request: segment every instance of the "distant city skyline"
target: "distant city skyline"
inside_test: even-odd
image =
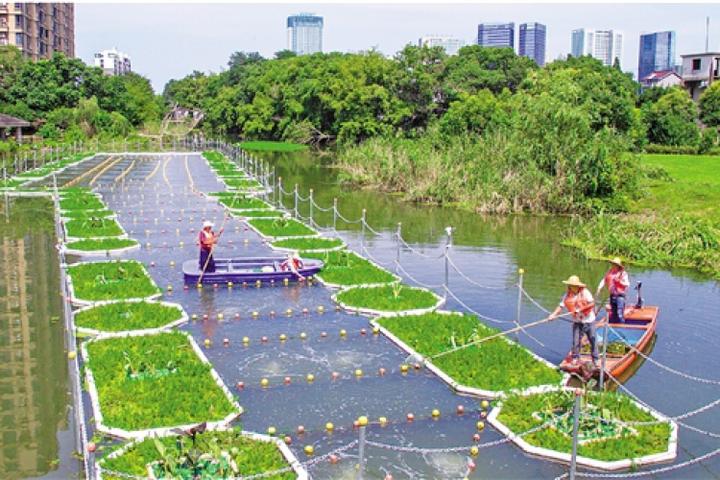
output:
[[[323,44],[322,40],[323,32],[323,17],[310,13],[301,13],[287,17],[287,49],[299,55],[318,53],[323,51]]]
[[[168,79],[184,77],[194,71],[217,72],[225,69],[230,55],[236,51],[256,51],[269,59],[276,52],[287,48],[287,18],[301,11],[313,12],[324,19],[322,51],[358,52],[374,49],[390,56],[429,33],[456,38],[468,45],[476,43],[478,24],[483,23],[542,23],[547,27],[546,61],[550,62],[571,52],[571,31],[587,26],[605,30],[623,31],[622,69],[637,77],[640,35],[646,32],[676,31],[676,55],[702,52],[705,48],[705,16],[711,17],[709,50],[720,51],[720,4],[612,4],[612,9],[606,4],[396,4],[392,5],[366,4],[134,4],[79,4],[75,5],[76,55],[87,63],[94,64],[94,54],[110,45],[118,45],[133,58],[133,70],[150,78],[156,91],[161,92]],[[212,25],[212,29],[198,29],[197,25]]]

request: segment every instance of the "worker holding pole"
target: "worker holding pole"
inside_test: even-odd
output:
[[[215,271],[215,264],[213,256],[214,247],[217,243],[220,236],[223,232],[225,228],[221,228],[217,234],[212,229],[214,225],[209,221],[205,221],[199,235],[200,252],[199,263],[199,267],[202,273],[211,273]]]

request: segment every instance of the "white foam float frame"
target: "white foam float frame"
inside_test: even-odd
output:
[[[438,377],[458,394],[483,399],[497,399],[502,398],[507,395],[508,391],[500,390],[488,390],[464,385],[453,378],[438,367],[430,360],[415,350],[389,330],[378,322],[376,317],[370,320],[370,324],[377,329],[393,343],[409,355],[418,358],[424,366]],[[526,350],[535,360],[554,370],[558,370],[557,366],[536,354],[531,350],[503,336],[502,339],[510,344],[519,346]],[[566,383],[570,376],[563,372],[561,380],[558,385],[540,385],[528,388],[556,388]],[[446,315],[453,315],[464,316],[464,313],[445,310],[436,310],[435,313]],[[387,317],[387,315],[382,315],[378,318]]]
[[[76,331],[83,334],[92,335],[99,339],[104,338],[139,336],[149,335],[169,331],[173,328],[188,322],[189,320],[188,314],[180,304],[171,302],[136,299],[130,300],[114,300],[80,308],[72,313]],[[109,331],[101,330],[78,326],[75,320],[76,316],[82,312],[112,304],[129,303],[139,303],[142,302],[160,305],[177,309],[181,314],[180,318],[169,323],[159,327],[135,330]]]
[[[629,458],[612,461],[604,461],[582,456],[576,456],[577,464],[594,470],[611,471],[625,470],[640,466],[669,462],[675,459],[677,455],[678,435],[678,427],[676,422],[657,411],[640,404],[633,399],[627,397],[638,408],[648,413],[660,422],[667,422],[671,428],[666,451],[647,455],[636,458]],[[488,422],[525,452],[531,456],[566,464],[571,462],[571,454],[532,445],[527,442],[521,437],[517,435],[504,424],[497,419],[502,409],[502,402],[499,402],[492,410],[487,418]],[[560,390],[571,391],[575,389],[568,387],[555,387],[543,389],[529,389],[520,393],[521,396],[526,396]]]
[[[349,287],[336,292],[331,297],[332,301],[338,305],[344,310],[352,313],[356,313],[376,317],[391,317],[417,315],[433,312],[440,308],[445,303],[445,299],[434,292],[428,289],[403,285],[402,289],[419,290],[428,292],[436,299],[436,303],[432,306],[428,307],[398,311],[385,311],[353,306],[348,305],[342,302],[338,301],[337,296],[342,293],[357,289],[367,289],[384,287],[391,284],[384,284],[377,286],[363,286],[361,285]]]
[[[199,421],[189,424],[164,427],[158,427],[141,430],[127,430],[108,426],[103,423],[103,418],[98,391],[91,368],[87,367],[85,372],[89,395],[94,414],[95,429],[100,432],[114,437],[127,440],[144,438],[150,436],[166,436],[174,434],[178,429],[187,430],[197,425]],[[201,362],[210,366],[209,373],[216,384],[222,391],[234,410],[221,420],[207,421],[207,428],[212,430],[217,428],[226,427],[241,415],[244,411],[216,371],[192,336],[184,331],[175,330],[171,333],[177,332],[185,336]],[[84,363],[87,364],[89,360],[87,345],[92,342],[105,341],[119,338],[137,336],[139,335],[126,335],[110,337],[99,337],[88,340],[81,344],[81,351]],[[161,335],[172,332],[160,331],[145,336]]]
[[[297,480],[309,480],[309,475],[307,470],[296,456],[285,443],[278,438],[249,431],[241,430],[241,435],[252,440],[269,443],[274,443],[291,468],[295,472]],[[103,480],[103,460],[106,458],[110,459],[119,457],[123,455],[145,439],[146,438],[138,438],[128,443],[119,449],[114,451],[106,457],[95,462],[95,469],[98,480]],[[209,430],[214,431],[227,431],[232,429],[227,427],[219,427]]]
[[[110,260],[108,261],[83,261],[68,265],[66,264],[62,266],[67,269],[67,278],[69,299],[72,304],[79,307],[98,305],[106,303],[111,303],[118,300],[129,301],[154,300],[161,297],[163,293],[147,270],[144,264],[136,260]],[[157,290],[157,293],[144,297],[136,297],[124,299],[92,300],[81,299],[76,296],[72,277],[70,273],[70,267],[94,263],[134,263],[139,264],[148,279]]]

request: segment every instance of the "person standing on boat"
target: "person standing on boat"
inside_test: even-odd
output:
[[[610,316],[611,323],[625,323],[624,314],[626,299],[626,293],[630,284],[628,274],[624,267],[620,258],[616,257],[610,260],[611,266],[605,275],[598,286],[596,294],[598,298],[604,286],[608,289],[611,309]]]
[[[209,221],[205,221],[199,235],[200,252],[199,265],[200,272],[209,273],[215,272],[215,264],[213,256],[213,251],[220,235],[223,231],[223,228],[217,233],[213,232],[213,223]]]
[[[562,282],[567,286],[566,294],[564,294],[558,307],[550,314],[549,319],[556,319],[565,308],[572,317],[572,354],[573,364],[579,360],[583,334],[587,337],[590,347],[594,366],[597,367],[598,355],[596,341],[594,299],[592,295],[584,283],[581,282],[578,276],[574,275]]]

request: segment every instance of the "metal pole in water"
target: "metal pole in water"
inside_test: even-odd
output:
[[[295,184],[294,189],[294,216],[297,220],[298,214],[298,184]]]
[[[366,223],[366,209],[362,209],[361,218],[361,228],[360,245],[360,249],[361,253],[362,253],[364,246],[365,229]]]
[[[278,177],[277,185],[278,189],[278,206],[283,209],[282,196],[282,177]]]
[[[517,311],[516,322],[520,326],[522,297],[523,287],[524,269],[519,267],[518,272],[519,275],[518,284]]]
[[[365,463],[365,445],[366,433],[367,417],[361,417],[358,421],[359,425],[359,446],[358,455],[359,459],[358,470],[358,480],[362,480],[364,475]]]
[[[445,276],[444,288],[445,292],[445,300],[447,300],[449,288],[449,252],[452,245],[452,227],[448,226],[446,229],[447,236],[445,252],[444,258]]]
[[[338,211],[337,210],[337,198],[336,196],[333,200],[333,230],[336,231],[336,224]]]
[[[569,476],[569,480],[575,480],[576,468],[579,424],[580,405],[582,394],[582,390],[576,388],[575,393],[575,397],[573,409],[573,424],[572,447],[571,462]]]
[[[309,189],[309,223],[312,228],[313,226],[313,189]]]
[[[402,223],[398,222],[397,226],[396,239],[396,243],[397,247],[396,250],[396,267],[395,269],[397,274],[399,271],[400,260],[401,248],[401,231]]]

